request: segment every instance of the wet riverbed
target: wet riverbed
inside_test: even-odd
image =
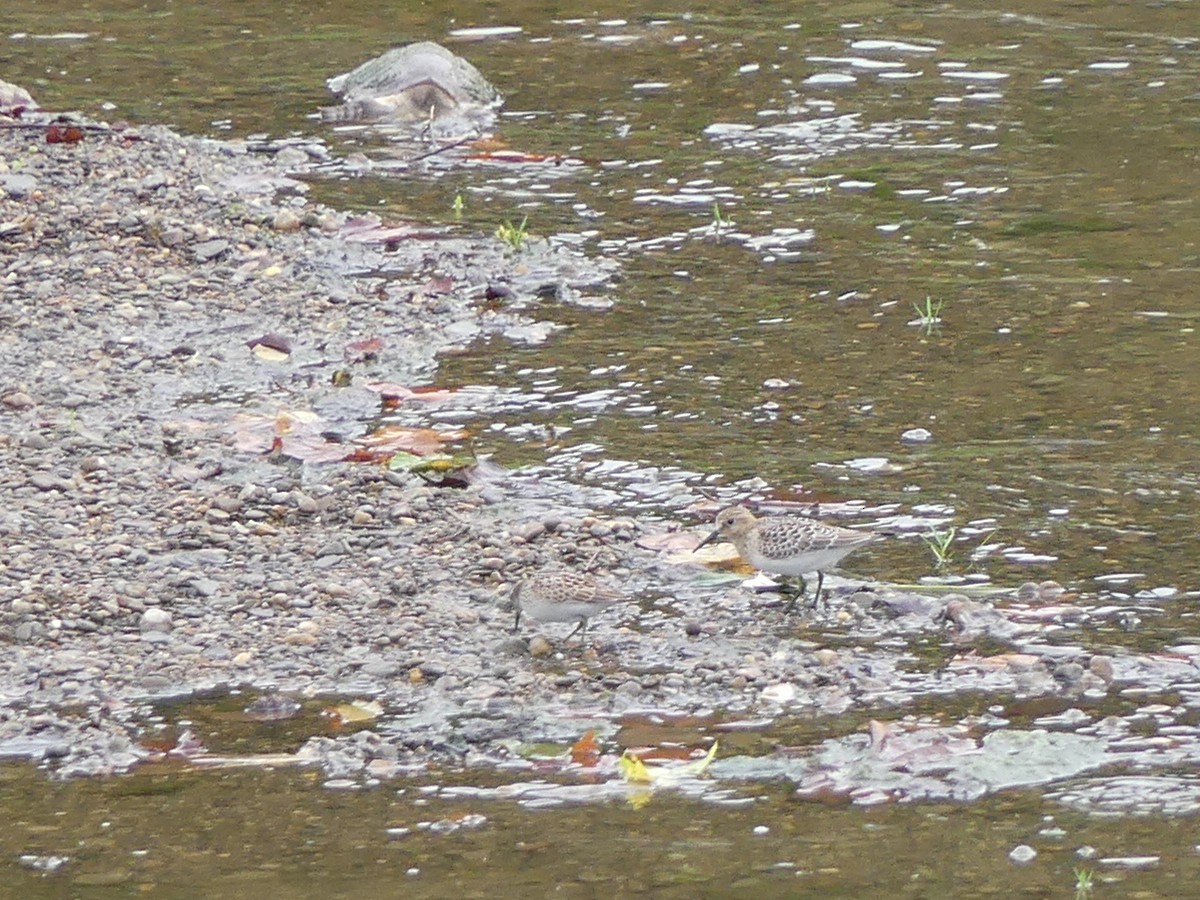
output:
[[[1108,763],[1116,776],[1149,764],[1162,781],[1112,785],[1114,820],[1086,815],[1078,804],[1014,787],[959,806],[904,794],[908,781],[857,771],[853,783],[909,801],[865,809],[796,798],[860,749],[871,719],[897,720],[883,693],[839,718],[836,704],[761,729],[754,741],[724,741],[729,756],[772,760],[749,786],[715,764],[705,797],[655,796],[650,806],[610,798],[534,813],[501,796],[422,792],[422,784],[493,785],[494,771],[330,794],[309,774],[145,772],[111,782],[53,785],[23,768],[6,769],[7,809],[29,808],[5,841],[9,864],[35,874],[40,857],[66,854],[75,884],[152,884],[184,894],[199,879],[235,896],[248,880],[301,891],[394,892],[397,879],[428,893],[562,882],[581,895],[624,872],[626,891],[839,891],[849,895],[973,896],[1038,890],[1069,895],[1079,867],[1123,890],[1171,895],[1195,874],[1190,828],[1194,719],[1195,472],[1194,270],[1197,35],[1182,6],[935,8],[765,6],[743,16],[705,7],[651,14],[562,10],[549,22],[521,9],[459,8],[457,19],[404,22],[370,4],[280,17],[274,4],[147,10],[117,3],[85,13],[17,2],[0,55],[4,78],[27,85],[44,104],[216,135],[317,135],[339,155],[383,156],[384,142],[356,130],[328,129],[307,116],[328,101],[322,80],[409,36],[444,40],[469,57],[508,97],[499,133],[515,155],[432,161],[407,171],[331,168],[310,178],[322,200],[400,218],[489,232],[506,219],[622,262],[623,279],[581,305],[531,304],[538,318],[570,327],[532,345],[495,338],[443,361],[436,382],[475,391],[475,415],[452,414],[480,451],[604,489],[608,513],[700,524],[672,501],[681,485],[818,501],[898,537],[849,561],[851,571],[892,583],[971,575],[1002,588],[1055,578],[1085,613],[1047,642],[1103,654],[1147,653],[1158,667],[1119,669],[1112,693],[1024,710],[1008,693],[1033,667],[1026,660],[986,663],[1005,677],[972,671],[971,653],[916,627],[879,671],[909,671],[922,706],[900,733],[934,735],[914,751],[952,797],[961,739],[979,740],[1005,716],[1021,727],[1076,732],[1078,706],[1101,737],[1111,714],[1164,755]],[[823,618],[815,626],[819,642],[871,645],[871,620]],[[620,746],[677,744],[702,752],[713,735],[606,737],[610,765]],[[812,760],[822,739],[834,742],[807,777],[773,755],[779,743]],[[940,570],[920,534],[955,527],[957,540]],[[942,669],[972,707],[935,703],[930,674]],[[454,37],[455,28],[516,25],[516,34]],[[246,822],[299,822],[247,838]],[[1021,843],[1040,851],[1026,867],[1008,859]],[[761,638],[795,633],[767,616]],[[220,748],[220,724],[205,723],[200,737]],[[420,826],[484,816],[476,828]],[[1111,857],[1159,857],[1153,864],[1099,863]],[[1099,779],[1081,808],[1102,806]],[[1161,809],[1145,803],[1162,793],[1179,798]]]

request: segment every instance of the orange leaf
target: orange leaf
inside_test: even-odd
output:
[[[570,754],[573,761],[583,767],[595,767],[599,761],[601,754],[600,748],[595,739],[595,730],[590,730],[571,746]]]

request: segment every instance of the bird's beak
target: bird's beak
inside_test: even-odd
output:
[[[718,540],[721,535],[719,530],[715,530],[706,537],[694,548],[693,553],[698,552],[703,547]]]

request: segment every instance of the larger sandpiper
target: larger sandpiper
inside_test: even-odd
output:
[[[513,599],[516,610],[514,632],[518,629],[522,615],[543,623],[573,621],[579,623],[566,639],[578,632],[585,636],[587,619],[612,605],[629,599],[627,595],[598,581],[589,575],[567,570],[544,570],[517,584],[513,590]]]
[[[722,538],[732,542],[743,559],[753,567],[762,571],[801,578],[800,595],[804,591],[803,574],[817,572],[818,578],[815,599],[820,599],[824,570],[835,568],[843,557],[877,538],[873,533],[851,530],[804,517],[790,516],[757,517],[744,506],[736,505],[720,510],[715,521],[716,529],[699,544],[696,549]],[[788,607],[789,611],[795,606],[795,595]]]

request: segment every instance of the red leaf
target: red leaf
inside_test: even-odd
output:
[[[50,124],[45,132],[45,139],[47,143],[73,143],[81,141],[84,134],[82,129],[76,126],[68,125]]]
[[[372,337],[367,339],[350,343],[345,348],[344,355],[347,360],[353,362],[359,362],[375,358],[384,346],[384,340],[379,337]]]

